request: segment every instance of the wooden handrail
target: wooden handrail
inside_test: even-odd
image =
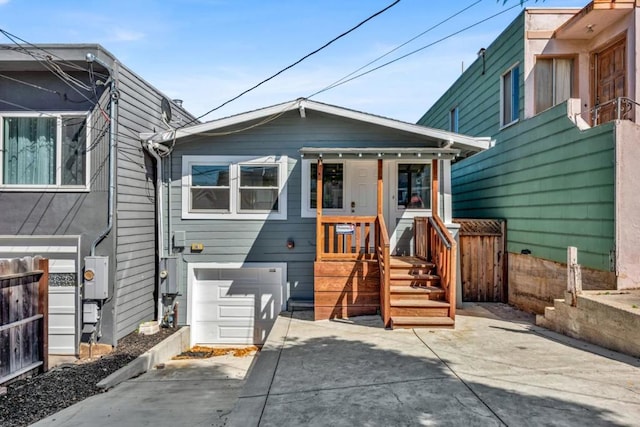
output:
[[[385,327],[389,326],[390,318],[390,243],[389,236],[383,214],[378,214],[376,221],[376,248],[379,266],[380,282],[380,306],[382,319]]]
[[[375,233],[377,240],[377,233],[374,232],[375,228],[376,216],[323,216],[318,220],[317,231],[317,252],[316,261],[332,260],[371,259],[374,257],[375,249],[373,238]],[[348,226],[352,227],[351,231],[339,230],[339,225]]]
[[[440,282],[442,287],[445,292],[446,301],[450,303],[449,316],[451,319],[455,319],[456,292],[456,272],[457,246],[456,241],[436,213],[431,217],[418,217],[414,218],[414,235],[415,255],[435,264],[437,273],[440,277]]]

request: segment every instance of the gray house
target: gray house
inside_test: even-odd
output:
[[[468,137],[304,99],[293,101],[173,131],[141,135],[147,144],[168,160],[163,171],[161,226],[164,256],[167,260],[167,275],[177,267],[177,288],[172,291],[180,306],[178,323],[191,325],[191,343],[262,343],[278,313],[290,302],[308,301],[314,305],[317,319],[374,313],[381,309],[376,249],[384,238],[392,255],[413,255],[413,217],[439,216],[452,232],[450,186],[450,160],[489,148],[489,139]],[[332,274],[342,271],[344,277],[321,281],[322,270]],[[339,290],[326,288],[337,283],[342,283]],[[381,223],[389,224],[383,237]]]
[[[180,105],[169,101],[157,90],[119,62],[116,58],[99,45],[1,45],[0,50],[0,204],[0,257],[9,258],[40,254],[50,259],[50,315],[49,346],[50,354],[78,354],[80,338],[115,346],[118,339],[135,330],[141,322],[156,319],[161,309],[158,286],[154,180],[156,163],[140,144],[139,133],[159,131],[193,119]]]

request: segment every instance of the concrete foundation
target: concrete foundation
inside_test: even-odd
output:
[[[564,299],[555,299],[553,307],[546,307],[544,315],[537,315],[536,324],[571,337],[576,338],[636,357],[640,357],[640,290],[632,291],[588,291],[578,295],[576,307],[571,306],[571,295],[567,294]]]

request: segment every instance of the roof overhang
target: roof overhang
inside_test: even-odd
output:
[[[396,159],[405,158],[414,159],[418,158],[427,159],[452,159],[460,154],[460,150],[448,148],[405,147],[387,148],[376,148],[372,147],[356,148],[314,147],[304,147],[299,150],[302,158],[309,159],[356,159],[369,160],[373,158],[378,159]]]
[[[640,1],[636,0],[594,0],[582,9],[555,31],[554,38],[562,40],[589,40],[594,38],[609,26],[632,12],[634,8],[640,5]]]
[[[405,122],[345,108],[301,98],[296,100],[200,124],[175,130],[153,134],[147,133],[140,135],[143,140],[150,140],[159,144],[172,143],[178,139],[190,136],[222,136],[230,133],[228,128],[234,128],[233,132],[247,130],[267,123],[290,111],[298,110],[302,118],[306,117],[306,111],[315,111],[371,124],[414,135],[432,141],[437,145],[460,150],[469,153],[475,153],[489,148],[491,140],[487,137],[473,137]]]

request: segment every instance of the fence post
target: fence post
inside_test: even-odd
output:
[[[39,280],[38,289],[38,313],[43,315],[42,322],[42,338],[40,341],[40,353],[43,361],[42,368],[42,372],[48,372],[48,282],[49,269],[48,260],[40,258],[35,261],[38,263],[37,268],[43,272]]]
[[[582,292],[582,288],[581,271],[580,266],[577,261],[578,257],[578,249],[571,246],[567,248],[567,290],[571,295],[571,306],[577,306],[577,295]]]

